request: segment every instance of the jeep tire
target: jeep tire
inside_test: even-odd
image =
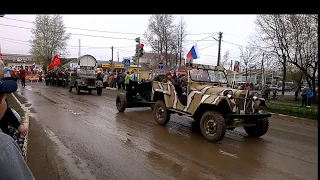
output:
[[[256,125],[254,126],[244,126],[244,129],[246,133],[250,136],[255,137],[260,137],[264,135],[268,130],[269,125],[269,121],[267,117],[259,119]]]
[[[160,125],[165,125],[169,122],[170,118],[170,113],[166,107],[165,103],[163,102],[165,101],[159,100],[155,103],[153,111],[155,121]]]
[[[127,106],[127,100],[125,95],[123,94],[118,94],[116,98],[116,106],[118,111],[120,112],[124,112]]]
[[[224,118],[221,113],[220,113],[216,111],[206,111],[202,116],[200,122],[200,127],[202,135],[209,141],[215,143],[223,139],[224,136],[226,132],[226,123]]]

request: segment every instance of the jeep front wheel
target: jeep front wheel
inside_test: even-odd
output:
[[[226,125],[225,120],[221,113],[220,113],[216,111],[206,111],[202,116],[200,122],[200,128],[203,135],[208,141],[216,143],[217,142],[223,139],[224,136],[226,131]]]
[[[154,111],[154,117],[156,121],[159,125],[165,125],[169,122],[170,118],[170,112],[168,112],[168,111],[165,104],[162,100],[159,100],[155,103],[153,113]]]
[[[244,129],[249,136],[256,137],[260,137],[264,135],[268,130],[269,124],[268,118],[261,118],[261,120],[260,118],[255,126],[244,126]]]

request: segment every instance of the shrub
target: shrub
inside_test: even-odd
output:
[[[311,119],[316,120],[318,120],[318,109],[294,106],[279,104],[267,103],[268,107],[265,110],[270,112],[282,114],[298,117]]]

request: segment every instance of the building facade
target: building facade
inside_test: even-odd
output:
[[[254,70],[248,71],[247,76],[246,78],[246,72],[242,72],[238,73],[233,71],[227,70],[227,75],[230,81],[241,82],[247,82],[255,84],[261,84],[262,82],[262,75],[261,70]],[[263,82],[267,84],[277,84],[280,80],[281,79],[280,75],[278,71],[276,72],[270,71],[266,71],[264,74],[264,80]]]
[[[2,56],[2,60],[5,61],[3,62],[8,64],[8,67],[14,68],[18,70],[22,65],[25,69],[30,69],[30,65],[31,67],[34,63],[35,64],[35,68],[34,69],[41,71],[43,71],[42,70],[39,63],[30,55],[14,54],[9,54],[3,53]]]
[[[153,69],[157,69],[158,65],[158,64],[161,60],[164,64],[165,67],[166,65],[166,58],[164,54],[154,53],[150,52],[145,52],[142,57],[139,58],[139,63],[143,63],[149,66],[149,68]],[[168,54],[167,59],[168,57],[167,66],[168,67],[175,69],[176,65],[181,66],[185,66],[185,60],[186,59],[182,58],[180,63],[180,58],[177,56],[172,54]]]

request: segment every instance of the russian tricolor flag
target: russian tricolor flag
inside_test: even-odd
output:
[[[34,67],[36,66],[34,62],[30,67],[31,69],[36,68]]]
[[[193,46],[192,47],[189,51],[186,56],[186,58],[191,59],[196,59],[200,58],[198,51],[197,44],[196,44]]]

